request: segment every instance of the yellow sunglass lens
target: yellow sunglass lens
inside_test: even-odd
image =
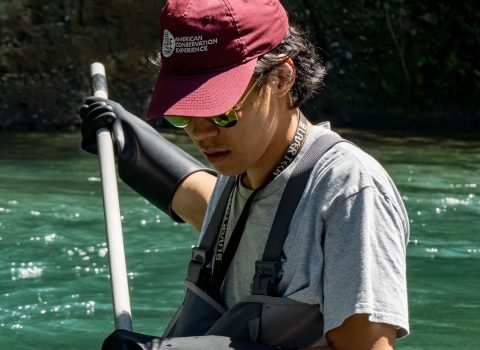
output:
[[[190,120],[190,118],[189,117],[177,116],[165,116],[164,118],[171,124],[174,126],[181,128],[185,128],[188,124]]]
[[[236,125],[237,121],[237,115],[235,110],[232,109],[221,115],[208,118],[206,119],[215,125],[221,127],[232,127]],[[191,118],[192,117],[174,116],[165,116],[164,118],[171,124],[176,127],[185,128],[188,124]]]
[[[230,109],[230,110],[223,114],[218,116],[212,117],[210,119],[214,124],[220,127],[232,127],[236,125],[237,121],[238,118],[235,110],[234,109]]]

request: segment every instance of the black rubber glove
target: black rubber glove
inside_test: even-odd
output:
[[[164,339],[125,330],[116,330],[110,336],[106,338],[102,346],[102,350],[143,350],[147,349],[152,350],[225,350],[229,349],[244,350],[271,350],[275,349],[286,350],[292,350],[297,349],[277,346],[266,345],[249,341],[236,339],[232,339],[228,337],[220,336],[206,336],[188,337],[170,338]]]
[[[166,213],[176,222],[183,222],[171,209],[171,201],[178,186],[189,175],[198,171],[206,171],[216,175],[214,171],[208,168],[184,151],[165,139],[153,128],[145,122],[127,111],[119,103],[97,97],[88,97],[79,112],[82,121],[81,132],[83,137],[81,145],[82,149],[93,154],[97,154],[96,133],[99,128],[106,127],[112,131],[112,136],[115,143],[118,159],[118,170],[120,178],[128,185],[151,203]]]

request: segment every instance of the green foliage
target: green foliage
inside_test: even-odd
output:
[[[466,107],[477,105],[480,97],[480,27],[479,23],[480,15],[480,9],[473,0],[458,2],[452,5],[446,1],[421,0],[410,5],[410,14],[411,20],[418,30],[417,41],[411,44],[417,48],[417,55],[413,55],[414,62],[410,62],[410,68],[413,74],[412,88],[412,99],[417,103],[425,103],[430,106],[439,106],[451,104],[460,104]]]

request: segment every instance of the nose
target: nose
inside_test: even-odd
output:
[[[191,118],[191,119],[185,130],[193,139],[199,140],[203,140],[218,135],[219,132],[218,127],[211,123],[205,118]]]

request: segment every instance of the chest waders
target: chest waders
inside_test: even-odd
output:
[[[192,259],[189,264],[187,278],[185,282],[185,298],[161,338],[154,337],[122,330],[118,330],[105,340],[102,350],[119,349],[143,349],[160,350],[207,349],[211,350],[234,349],[244,350],[251,349],[272,349],[272,345],[280,349],[305,348],[327,344],[323,337],[323,317],[318,304],[312,305],[285,298],[279,297],[276,292],[281,266],[281,254],[290,223],[314,166],[327,151],[337,143],[346,141],[335,135],[329,134],[318,138],[305,154],[302,160],[295,168],[287,183],[276,213],[261,261],[256,261],[251,294],[227,310],[211,297],[212,271],[212,261],[215,257],[214,249],[231,192],[235,184],[235,178],[231,177],[228,181],[211,218],[208,228],[198,247],[192,248]]]

